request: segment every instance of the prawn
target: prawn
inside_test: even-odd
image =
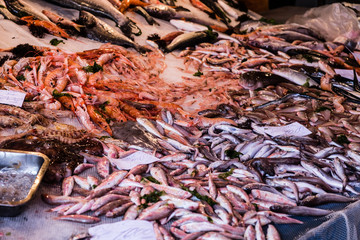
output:
[[[42,27],[46,29],[49,33],[55,36],[61,37],[66,39],[70,39],[71,38],[64,30],[53,23],[48,21],[36,20],[33,19],[33,16],[26,16],[21,18],[21,20],[25,21],[27,24],[29,26],[34,25],[32,26]]]
[[[100,126],[100,128],[107,132],[111,137],[112,135],[112,131],[109,125],[104,117],[101,113],[99,109],[92,105],[87,105],[87,110],[90,117],[94,122]]]
[[[107,114],[109,117],[114,119],[119,122],[126,122],[127,120],[127,118],[126,117],[118,107],[110,105],[106,105],[104,108],[105,114]]]

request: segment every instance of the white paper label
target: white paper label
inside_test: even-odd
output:
[[[4,90],[0,90],[0,103],[5,104],[12,105],[20,107],[22,106],[26,93],[15,91]]]
[[[288,125],[276,127],[263,127],[264,132],[269,135],[274,137],[277,136],[296,136],[301,137],[306,136],[312,133],[310,130],[309,130],[304,126],[297,122],[295,122]]]
[[[142,164],[149,164],[160,160],[152,155],[145,153],[141,151],[138,151],[124,158],[118,159],[112,159],[110,160],[113,165],[114,163],[119,170],[123,169],[127,170],[131,169],[136,166]]]
[[[118,222],[107,224],[98,225],[94,227],[88,229],[89,233],[92,237],[91,240],[156,240],[156,239],[152,223],[147,221],[141,220],[125,220]]]

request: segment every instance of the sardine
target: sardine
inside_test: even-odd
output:
[[[136,34],[141,34],[141,31],[123,14],[114,7],[109,1],[105,0],[50,0],[46,0],[52,2],[61,6],[76,9],[80,11],[82,10],[90,12],[97,15],[109,18],[116,22],[116,23],[120,28],[123,32],[123,33],[127,35],[131,33]]]
[[[315,86],[319,86],[319,84],[317,83],[312,79],[306,75],[300,72],[298,72],[289,68],[281,68],[279,69],[273,69],[272,72],[273,73],[286,79],[291,82],[301,86],[305,86],[307,83],[309,87]]]
[[[121,33],[115,28],[111,26],[102,20],[101,20],[90,13],[85,11],[80,11],[79,19],[83,24],[86,28],[85,29],[86,35],[88,38],[96,40],[102,42],[109,42],[113,44],[117,44],[122,46],[135,48],[138,51],[143,51],[143,48],[139,45]]]
[[[32,16],[37,19],[39,20],[46,21],[50,21],[47,16],[46,16],[42,13],[36,9],[27,2],[22,0],[4,0],[4,1],[9,12],[16,16],[20,18],[26,16]]]

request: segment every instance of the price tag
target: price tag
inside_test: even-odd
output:
[[[88,229],[89,233],[92,237],[91,240],[151,240],[156,240],[156,239],[152,223],[147,221],[141,220],[126,220],[108,224],[98,225],[94,227]]]
[[[269,135],[274,137],[277,136],[296,136],[301,137],[306,136],[312,133],[310,130],[309,130],[304,126],[297,122],[295,122],[288,125],[276,127],[263,127],[264,132]]]
[[[0,103],[4,104],[13,105],[20,107],[21,107],[24,101],[26,93],[15,91],[4,90],[0,90]]]
[[[159,161],[159,158],[155,157],[152,155],[145,153],[141,151],[138,151],[124,158],[118,159],[111,159],[111,163],[116,165],[116,166],[119,170],[122,169],[128,170],[131,169],[136,166],[142,164],[149,164],[154,162]]]

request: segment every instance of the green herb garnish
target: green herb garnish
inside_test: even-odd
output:
[[[4,235],[8,236],[11,236],[11,232],[8,232]]]
[[[19,75],[15,78],[20,81],[25,81],[26,79],[24,75]]]
[[[61,43],[65,44],[66,43],[62,40],[59,40],[55,38],[54,38],[50,40],[50,44],[54,46],[56,46],[60,44]]]
[[[32,70],[32,68],[28,65],[27,65],[23,68],[26,70]]]
[[[193,191],[188,188],[184,186],[181,186],[182,189],[189,192],[194,196],[200,200],[202,200],[206,202],[211,206],[213,206],[218,203],[212,199],[210,197],[199,194],[196,190],[193,190]]]
[[[321,106],[319,107],[314,111],[317,112],[321,112],[326,110],[330,110],[331,112],[331,109],[325,106]]]
[[[112,138],[109,136],[102,136],[98,139],[101,140]]]
[[[198,170],[194,169],[196,170],[194,170],[191,172],[191,176],[194,177],[198,174]]]
[[[162,184],[160,182],[153,177],[151,176],[146,176],[148,177],[143,177],[148,180],[150,180],[148,181],[158,184]]]
[[[108,101],[106,101],[100,105],[99,104],[99,108],[103,110],[104,111],[105,111],[105,107],[111,102]]]
[[[243,154],[240,152],[234,151],[236,150],[229,149],[225,151],[225,155],[229,157],[231,159],[237,158],[241,155]]]
[[[225,180],[227,177],[232,175],[234,171],[234,168],[231,168],[228,172],[222,173],[218,175],[218,177]]]
[[[259,209],[258,204],[254,203],[251,204],[255,207],[255,210],[256,212],[260,210]]]
[[[207,216],[207,220],[211,223],[213,223],[213,219],[209,216]]]
[[[198,77],[199,77],[203,75],[203,73],[202,72],[198,70],[197,72],[192,75]]]
[[[161,196],[166,192],[162,191],[159,191],[155,190],[154,192],[147,194],[146,194],[140,198],[145,200],[145,203],[140,205],[139,208],[139,209],[143,209],[148,207],[148,203],[152,203],[157,202],[160,200],[160,196]]]
[[[273,25],[276,25],[278,23],[273,19],[269,19],[262,17],[259,21]]]
[[[208,40],[212,41],[216,40],[218,36],[218,33],[213,31],[213,30],[212,28],[208,26],[208,30],[205,31],[205,32],[210,39]]]
[[[95,73],[103,70],[103,67],[99,65],[98,65],[95,61],[93,66],[90,65],[86,67],[84,67],[84,69],[86,72],[90,72]]]
[[[350,142],[347,137],[343,134],[339,134],[341,135],[337,135],[336,140],[337,143],[342,145],[347,144],[351,143]]]
[[[303,54],[304,59],[308,62],[310,63],[314,62],[314,60],[312,56],[307,54]]]
[[[93,188],[91,189],[94,189],[98,186],[94,184],[95,185],[90,186]]]
[[[310,87],[310,82],[309,84],[310,79],[308,78],[307,77],[306,81],[302,86],[306,87]]]
[[[68,93],[60,93],[58,90],[54,89],[52,93],[53,97],[55,98],[59,98],[64,96],[71,97],[72,97],[72,95]]]

